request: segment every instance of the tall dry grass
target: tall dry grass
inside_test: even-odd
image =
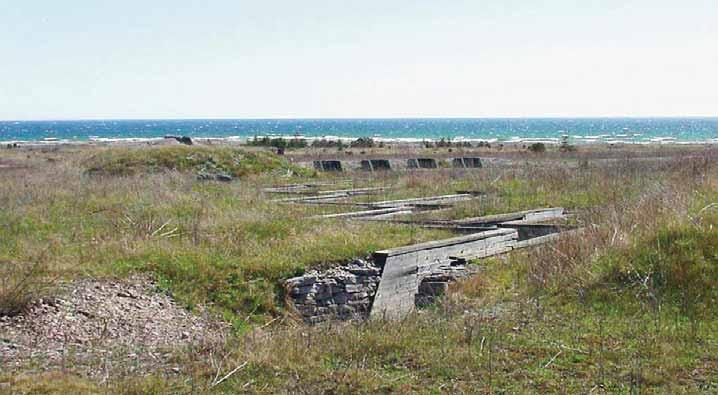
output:
[[[595,283],[597,274],[592,266],[598,256],[609,250],[625,250],[643,241],[663,227],[688,224],[694,221],[694,217],[701,208],[717,199],[718,184],[711,175],[716,173],[718,162],[718,154],[711,153],[652,164],[628,161],[616,163],[611,167],[598,169],[583,177],[591,177],[580,184],[593,184],[596,192],[601,191],[609,197],[599,206],[588,207],[577,212],[577,224],[583,228],[579,234],[564,238],[555,244],[542,248],[540,254],[531,254],[528,259],[530,274],[541,287],[566,288],[581,292],[581,288]]]
[[[18,157],[28,168],[0,173],[0,182],[7,187],[0,190],[3,209],[0,213],[0,262],[31,262],[43,252],[40,264],[31,271],[39,284],[42,276],[57,276],[69,280],[78,276],[123,276],[134,271],[148,272],[159,279],[161,284],[190,306],[197,303],[210,303],[239,325],[246,325],[248,315],[261,321],[283,311],[281,280],[314,268],[325,267],[357,257],[364,257],[373,250],[446,236],[441,232],[365,223],[307,220],[306,218],[325,211],[322,207],[275,203],[261,191],[263,186],[294,182],[296,178],[272,171],[249,174],[235,183],[198,182],[193,171],[141,169],[141,154],[155,152],[145,147],[133,152],[132,173],[88,171],[87,162],[90,156],[93,170],[99,162],[98,155],[109,155],[107,161],[114,167],[123,163],[112,150],[48,153],[30,152],[27,158]],[[204,156],[215,151],[208,148],[201,151]],[[181,159],[189,153],[184,149],[179,151]],[[116,154],[123,159],[127,148]],[[29,291],[24,299],[32,299],[34,294]],[[20,272],[14,271],[11,279],[20,276]],[[162,147],[162,156],[169,153]]]
[[[715,307],[695,313],[680,306],[690,298],[670,300],[660,281],[642,282],[655,260],[689,270],[694,254],[684,254],[683,242],[699,240],[692,252],[711,253],[713,239],[699,236],[712,230],[711,209],[700,210],[718,200],[716,157],[712,152],[693,152],[685,158],[653,160],[619,157],[606,163],[588,155],[589,163],[530,162],[469,172],[452,170],[383,175],[377,178],[357,176],[361,185],[391,186],[395,189],[375,198],[384,199],[451,193],[457,190],[487,191],[487,197],[440,214],[451,216],[480,215],[545,206],[565,206],[575,214],[572,222],[584,228],[583,232],[545,247],[483,262],[481,275],[455,286],[453,292],[439,304],[398,322],[334,323],[310,328],[282,318],[267,326],[253,326],[221,348],[187,350],[176,357],[183,373],[166,376],[156,371],[147,378],[112,378],[99,390],[130,393],[278,393],[438,393],[570,393],[611,392],[698,393],[715,391],[718,371]],[[185,300],[211,300],[241,312],[250,311],[260,302],[276,308],[272,287],[263,286],[298,269],[329,264],[336,260],[386,244],[394,246],[437,235],[406,230],[335,222],[305,223],[301,218],[321,211],[315,207],[271,205],[259,191],[260,185],[281,183],[281,179],[257,177],[236,185],[199,184],[177,172],[137,177],[86,179],[71,162],[54,177],[32,172],[25,176],[42,181],[23,187],[23,178],[13,179],[11,192],[0,191],[0,201],[9,204],[8,224],[18,235],[0,241],[13,248],[12,257],[23,256],[21,245],[32,249],[32,234],[44,242],[54,237],[59,247],[46,258],[52,268],[64,267],[69,262],[84,262],[86,270],[101,270],[106,264],[161,274]],[[667,239],[679,241],[670,249],[657,245]],[[633,266],[642,277],[623,276]],[[241,366],[217,387],[211,384]],[[79,379],[77,387],[93,385]],[[259,299],[246,299],[250,295],[264,295]],[[240,281],[227,282],[231,275]]]

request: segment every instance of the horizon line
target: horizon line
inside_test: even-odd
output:
[[[119,121],[276,121],[317,121],[328,120],[332,121],[373,120],[521,120],[532,119],[547,120],[554,119],[559,120],[582,119],[718,119],[718,115],[675,115],[641,116],[617,115],[615,116],[477,116],[409,116],[403,117],[399,116],[383,117],[249,117],[245,118],[221,117],[192,117],[146,118],[82,118],[12,119],[0,119],[0,123],[33,122],[96,122]]]

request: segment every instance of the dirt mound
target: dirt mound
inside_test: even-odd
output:
[[[152,281],[140,276],[122,281],[81,280],[64,286],[58,297],[42,299],[33,304],[25,313],[15,317],[0,317],[0,366],[10,369],[25,369],[31,366],[46,370],[58,367],[69,368],[87,376],[108,375],[119,368],[129,371],[154,370],[158,369],[177,370],[171,363],[172,352],[184,347],[197,346],[201,347],[222,342],[227,326],[205,313],[195,314],[176,304],[170,296],[159,291]]]

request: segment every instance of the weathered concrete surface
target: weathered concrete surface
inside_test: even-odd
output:
[[[459,258],[476,259],[510,251],[518,238],[518,232],[513,229],[498,229],[449,239],[418,244],[394,249],[374,252],[375,264],[383,269],[381,279],[370,314],[371,318],[398,318],[407,314],[414,308],[414,297],[418,292],[420,273],[430,272],[435,268]]]
[[[413,310],[415,306],[429,303],[446,291],[448,282],[446,273],[464,271],[467,261],[510,252],[515,249],[529,247],[556,240],[567,227],[544,222],[565,218],[564,208],[548,208],[457,220],[423,222],[420,226],[433,226],[454,229],[461,232],[473,232],[468,235],[375,252],[373,265],[360,261],[354,263],[363,273],[368,266],[370,275],[359,279],[354,271],[359,269],[349,267],[339,268],[322,273],[314,272],[287,282],[288,294],[297,310],[304,320],[311,323],[320,322],[332,317],[343,319],[364,316],[393,319],[402,317]],[[472,193],[367,203],[370,210],[317,216],[320,218],[334,218],[381,219],[422,209],[423,205],[440,205],[475,198]],[[311,196],[298,199],[322,199],[324,196]],[[460,269],[451,269],[460,265],[465,265]],[[336,194],[323,195],[332,198]]]
[[[318,188],[326,186],[333,186],[350,184],[353,180],[349,179],[342,179],[344,180],[339,180],[327,182],[317,182],[298,184],[281,185],[263,188],[263,192],[270,193],[292,194],[297,193],[313,193],[317,192]]]
[[[420,282],[417,293],[415,296],[415,307],[424,307],[434,303],[440,297],[446,294],[450,283],[454,282],[460,279],[469,277],[476,274],[478,270],[478,266],[474,265],[469,265],[464,261],[452,261],[451,263],[440,266],[427,273],[420,274]]]
[[[483,166],[480,158],[476,157],[462,157],[460,158],[454,158],[452,161],[452,166],[455,168],[480,168]]]
[[[303,276],[287,280],[286,284],[288,300],[306,323],[319,323],[330,319],[377,318],[395,319],[403,317],[414,309],[432,303],[448,290],[448,284],[459,279],[475,274],[476,267],[466,265],[468,261],[509,252],[517,249],[530,247],[554,241],[566,233],[581,231],[577,229],[564,232],[559,229],[546,227],[522,239],[517,228],[499,228],[460,237],[375,252],[373,264],[358,259],[348,265],[321,272],[311,272]]]
[[[310,218],[321,218],[325,219],[334,218],[346,218],[370,220],[385,220],[394,216],[402,214],[410,214],[416,211],[420,211],[431,210],[435,211],[449,207],[455,202],[471,200],[476,197],[471,194],[456,194],[452,195],[448,195],[419,198],[386,201],[359,203],[351,203],[351,205],[369,208],[364,210],[350,212],[318,215]],[[278,202],[287,202],[311,204],[318,204],[331,203],[340,204],[337,200],[350,196],[359,195],[372,194],[373,191],[352,190],[348,192],[337,191],[342,194],[332,194],[324,196],[309,196],[305,197],[276,200]],[[341,195],[344,193],[348,195]]]
[[[343,170],[342,162],[337,160],[318,160],[313,162],[314,168],[319,171],[332,172],[342,172]]]
[[[477,157],[454,157],[455,154],[439,155],[432,157],[424,157],[420,158],[403,155],[387,157],[382,155],[342,156],[330,156],[326,155],[311,160],[302,157],[296,164],[306,167],[310,167],[320,171],[339,171],[331,162],[335,162],[341,164],[341,171],[372,171],[385,170],[400,171],[420,169],[431,169],[436,170],[444,168],[465,169],[481,169],[485,164],[489,166],[509,166],[512,162],[506,159],[487,158],[481,159]]]
[[[316,219],[349,218],[375,217],[390,214],[412,212],[405,207],[390,207],[392,208],[375,209],[342,213],[332,214],[324,214],[311,217],[309,218]]]
[[[439,167],[436,159],[432,158],[412,158],[407,160],[407,169],[436,169]]]
[[[519,241],[523,241],[561,232],[566,228],[560,225],[550,224],[539,224],[531,222],[527,223],[523,221],[513,221],[499,224],[498,227],[516,229],[519,234]]]
[[[361,166],[362,170],[367,171],[375,172],[376,171],[388,171],[392,169],[390,161],[386,159],[372,159],[370,160],[361,160]]]
[[[313,272],[286,281],[287,296],[289,304],[306,323],[315,324],[334,319],[367,319],[380,280],[381,268],[362,260],[355,260],[349,265],[331,269],[321,272]],[[423,307],[431,304],[446,293],[450,283],[475,274],[480,268],[475,265],[469,265],[464,261],[452,261],[419,273],[419,286],[412,302],[418,307]]]
[[[457,225],[476,226],[497,225],[503,223],[510,223],[513,221],[521,221],[525,223],[533,223],[550,220],[561,219],[565,217],[565,210],[559,206],[552,208],[546,208],[501,214],[447,221],[436,221],[440,223],[449,223]]]
[[[454,194],[450,195],[446,195],[407,199],[375,202],[367,203],[374,208],[388,208],[404,206],[433,205],[442,204],[451,204],[462,201],[466,201],[474,199],[474,195],[468,194]]]
[[[343,199],[354,196],[373,195],[387,188],[361,188],[359,189],[351,189],[331,191],[327,191],[315,192],[314,194],[297,197],[285,198],[272,200],[272,202],[283,203],[319,203],[330,202],[334,200]]]

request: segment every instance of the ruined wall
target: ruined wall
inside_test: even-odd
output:
[[[317,323],[331,319],[342,319],[367,318],[381,275],[381,269],[363,260],[357,259],[348,265],[327,270],[323,272],[313,271],[302,276],[286,280],[287,293],[291,303],[306,323]]]
[[[286,280],[288,300],[305,322],[314,324],[333,319],[345,320],[354,319],[364,319],[368,317],[381,276],[381,269],[366,261],[357,259],[347,265],[320,272],[315,270],[302,276]],[[468,266],[462,261],[457,261],[436,268],[429,272],[421,274],[421,281],[414,301],[417,307],[427,306],[446,293],[449,283],[476,273],[476,266]]]

